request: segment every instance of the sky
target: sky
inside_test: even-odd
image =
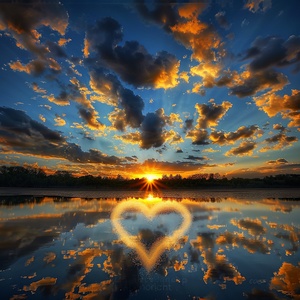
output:
[[[50,1],[2,1],[0,5],[0,165],[38,167],[50,174],[58,170],[70,172],[75,175],[114,176],[121,175],[127,178],[143,177],[148,174],[158,177],[171,174],[186,177],[196,174],[218,173],[222,176],[248,178],[290,173],[300,173],[300,31],[299,4],[297,0],[253,0],[147,1],[142,0],[112,1]]]

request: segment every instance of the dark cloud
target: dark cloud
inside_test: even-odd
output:
[[[283,133],[279,133],[269,138],[265,139],[265,142],[269,144],[280,144],[282,146],[287,146],[292,143],[298,141],[298,138],[295,136],[287,136],[287,135]]]
[[[255,135],[259,129],[260,128],[256,125],[252,125],[247,127],[246,126],[242,126],[237,130],[233,132],[228,132],[228,133],[221,131],[213,131],[210,135],[210,140],[217,144],[222,145],[234,143],[236,141],[240,139],[249,138]]]
[[[215,15],[215,17],[217,21],[220,26],[226,29],[229,29],[230,27],[230,25],[227,20],[225,16],[227,14],[223,11],[219,12]]]
[[[86,33],[85,48],[85,55],[88,56],[91,51],[96,53],[96,59],[102,61],[106,67],[110,68],[120,76],[122,80],[137,87],[169,88],[178,85],[178,74],[179,62],[175,56],[165,51],[159,52],[153,57],[146,49],[136,41],[126,41],[123,46],[119,45],[123,38],[122,26],[115,20],[109,17],[97,22],[94,26],[89,27]]]
[[[102,123],[97,120],[98,117],[96,111],[93,109],[87,109],[83,107],[80,107],[79,110],[79,114],[84,121],[85,121],[89,128],[93,129],[94,130],[99,130],[103,128],[104,126]]]
[[[38,155],[45,158],[49,157],[61,159],[66,159],[72,162],[83,163],[95,163],[112,164],[121,163],[122,159],[112,156],[105,155],[101,151],[94,149],[85,152],[77,145],[73,143],[68,143],[65,138],[61,136],[59,132],[51,130],[44,125],[31,119],[25,112],[9,108],[0,107],[0,140],[3,147],[3,150],[7,152],[12,151],[19,153],[33,155]]]
[[[257,146],[257,143],[252,141],[243,141],[238,147],[234,148],[233,148],[225,153],[226,156],[236,155],[239,156],[252,155],[253,151]]]
[[[266,241],[261,240],[257,239],[252,239],[246,238],[243,234],[237,233],[238,232],[232,233],[227,231],[224,233],[219,235],[217,239],[216,238],[216,243],[220,245],[230,245],[234,247],[236,246],[240,246],[244,247],[247,251],[251,253],[255,253],[259,252],[260,253],[266,254],[270,253],[269,246]]]
[[[200,161],[207,160],[207,157],[201,157],[190,155],[187,157],[183,159],[185,159],[197,161]]]
[[[241,229],[244,229],[248,231],[250,235],[257,236],[266,233],[266,229],[262,226],[261,221],[258,219],[251,219],[247,218],[249,219],[243,219],[239,220],[233,219],[232,218],[231,223]]]
[[[264,70],[257,72],[253,73],[253,72],[246,71],[244,78],[239,83],[235,83],[230,89],[232,95],[235,95],[240,98],[255,95],[257,92],[268,89],[273,91],[280,90],[288,83],[287,77],[281,73],[277,72],[273,70]]]
[[[192,247],[198,249],[202,252],[201,256],[204,258],[203,262],[208,267],[203,277],[203,281],[204,280],[206,284],[210,279],[213,283],[220,281],[226,283],[226,281],[232,281],[236,284],[241,284],[245,279],[232,264],[228,262],[226,256],[218,253],[214,253],[215,238],[213,233],[204,233],[206,232],[197,234],[197,239],[191,241]]]
[[[300,36],[291,35],[285,42],[282,38],[272,36],[264,38],[259,37],[253,42],[252,47],[248,49],[244,59],[251,59],[249,66],[252,71],[256,71],[263,70],[269,68],[273,66],[280,67],[288,65],[295,65],[294,71],[299,71],[300,65]]]
[[[283,158],[281,158],[276,160],[271,160],[266,163],[269,164],[277,164],[275,165],[280,164],[285,164],[289,162],[285,159]]]
[[[67,58],[67,54],[66,53],[63,49],[62,47],[55,43],[51,41],[48,41],[47,40],[46,45],[50,51],[55,57],[66,58]]]
[[[58,57],[64,57],[62,50],[59,51],[59,46],[52,42],[44,44],[41,41],[41,35],[38,31],[41,26],[46,26],[64,36],[68,23],[68,14],[57,0],[50,3],[43,3],[39,1],[27,1],[29,2],[8,3],[10,2],[0,4],[0,23],[2,28],[10,33],[15,40],[17,46],[30,52],[35,58],[30,62],[25,65],[18,61],[10,63],[10,67],[14,70],[29,73],[27,74],[41,75],[47,68],[54,74],[61,71],[61,67],[55,58]]]
[[[155,23],[162,26],[165,30],[170,32],[172,27],[177,24],[179,17],[178,13],[175,9],[175,2],[170,0],[156,1],[154,9],[151,11],[146,4],[144,0],[135,0],[136,7],[138,11],[145,20]]]
[[[192,139],[192,144],[195,145],[208,145],[209,143],[208,138],[209,138],[207,130],[203,129],[194,129],[196,130],[191,130],[187,133],[186,137]]]
[[[26,49],[34,53],[39,56],[43,56],[47,51],[45,46],[38,44],[38,36],[33,31],[42,26],[47,26],[63,35],[64,34],[68,24],[68,16],[66,12],[58,1],[52,1],[51,4],[42,3],[38,1],[29,1],[25,3],[20,2],[16,3],[2,2],[0,5],[0,21],[5,28],[12,32],[15,39],[19,43]]]
[[[104,96],[103,102],[113,105],[119,105],[122,110],[123,111],[117,110],[113,112],[110,119],[113,123],[114,127],[119,130],[123,131],[127,125],[133,128],[139,128],[144,118],[142,111],[144,107],[144,103],[143,99],[139,96],[134,94],[131,90],[124,88],[123,86],[116,76],[108,73],[103,69],[93,69],[90,73],[91,86],[97,94]]]
[[[256,288],[255,288],[250,292],[246,292],[245,294],[247,298],[247,299],[252,300],[279,300],[282,298],[280,298],[273,293],[268,291],[261,290]]]
[[[141,148],[144,149],[148,149],[152,147],[158,147],[162,146],[165,141],[163,132],[163,128],[165,125],[165,121],[164,116],[161,111],[162,110],[158,110],[154,113],[147,113],[141,125]]]
[[[186,119],[184,122],[184,131],[188,131],[188,130],[192,129],[193,125],[193,121],[195,120],[191,119]]]

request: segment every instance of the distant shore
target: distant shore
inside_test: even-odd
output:
[[[218,187],[214,188],[180,189],[147,190],[138,190],[102,189],[80,188],[53,188],[9,187],[0,187],[0,197],[26,196],[45,197],[89,198],[142,198],[147,197],[151,194],[153,197],[174,198],[193,198],[197,199],[208,198],[221,198],[238,197],[242,199],[264,199],[269,198],[282,200],[289,199],[295,200],[296,199],[300,199],[300,188],[222,188]]]

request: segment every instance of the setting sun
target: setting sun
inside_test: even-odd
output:
[[[152,183],[154,180],[158,178],[156,175],[152,174],[148,174],[144,177],[146,177],[148,183]]]

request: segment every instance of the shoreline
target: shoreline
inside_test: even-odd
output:
[[[213,188],[183,189],[144,190],[132,189],[113,189],[79,188],[55,188],[51,187],[51,188],[13,187],[0,187],[0,196],[3,197],[24,196],[47,197],[87,198],[144,198],[149,196],[150,194],[156,197],[185,198],[205,198],[209,197],[224,198],[235,196],[247,199],[260,198],[264,199],[265,198],[300,198],[300,188],[296,187],[292,188],[286,188],[282,187],[272,188],[223,188],[219,187]]]

